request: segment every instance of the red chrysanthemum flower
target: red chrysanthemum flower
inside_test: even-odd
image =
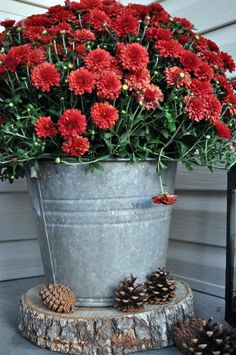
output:
[[[148,13],[153,15],[158,13],[160,14],[164,11],[165,13],[165,11],[163,7],[160,3],[154,2],[152,3],[148,5],[147,4],[148,11],[149,9]]]
[[[32,15],[24,19],[24,24],[26,27],[31,26],[50,26],[53,22],[48,15],[49,14],[39,14],[35,15]]]
[[[188,20],[186,18],[174,17],[174,21],[177,22],[178,22],[184,27],[189,30],[191,30],[193,28],[193,24]]]
[[[81,0],[80,3],[75,2],[71,2],[67,1],[65,2],[69,5],[67,6],[74,11],[83,10],[97,9],[102,7],[102,3],[103,4],[101,0]]]
[[[121,42],[118,46],[117,55],[120,62],[123,68],[126,69],[133,71],[139,70],[147,66],[147,65],[149,61],[149,56],[147,51],[146,48],[141,45],[137,43],[132,43],[125,45]]]
[[[232,57],[233,56],[231,56],[227,53],[221,51],[220,54],[222,60],[223,60],[225,71],[230,70],[228,71],[233,72],[235,69],[235,63]]]
[[[6,69],[12,72],[15,72],[18,65],[21,64],[26,64],[27,62],[27,57],[33,47],[29,44],[26,44],[15,47],[11,47],[5,58],[5,65]]]
[[[106,31],[105,27],[111,27],[111,21],[110,19],[104,11],[96,9],[91,9],[88,14],[83,17],[84,19],[88,19],[86,18],[87,16],[92,28],[97,31],[100,32],[104,32]]]
[[[207,43],[207,47],[208,46],[210,50],[217,52],[219,51],[219,48],[215,42],[209,39],[206,39]]]
[[[228,126],[224,123],[218,120],[213,123],[213,124],[216,129],[216,130],[218,134],[222,139],[226,139],[228,140],[232,138],[232,134]]]
[[[154,109],[159,106],[162,101],[164,100],[164,96],[160,88],[152,83],[144,88],[138,96],[140,104],[147,110]]]
[[[109,69],[112,63],[112,59],[113,59],[109,52],[103,49],[97,48],[98,49],[91,50],[88,54],[85,59],[85,65],[88,70],[95,72],[100,72]]]
[[[72,28],[70,24],[64,21],[56,25],[52,26],[48,29],[48,33],[52,36],[61,35],[70,34],[72,30]]]
[[[111,105],[107,102],[103,102],[105,103],[96,103],[92,106],[91,111],[91,117],[94,123],[98,128],[106,130],[107,129],[112,128],[115,124],[119,117],[117,109]]]
[[[191,78],[189,73],[185,70],[179,67],[175,66],[173,67],[167,68],[165,71],[165,79],[168,85],[170,86],[174,86],[178,87],[178,88],[182,86],[189,87],[191,83]]]
[[[5,54],[4,56],[1,52],[0,55],[0,78],[1,76],[5,71],[6,70],[4,65],[5,61]]]
[[[31,78],[33,86],[34,86],[38,89],[47,92],[49,92],[52,86],[60,87],[60,74],[57,69],[55,65],[47,62],[45,62],[40,64],[33,68],[31,72]]]
[[[123,75],[123,71],[119,64],[118,60],[116,59],[118,58],[112,57],[112,60],[108,70],[114,73],[121,79],[122,79]]]
[[[8,28],[13,27],[16,21],[15,20],[7,19],[5,20],[0,22],[0,25],[6,28]]]
[[[85,56],[86,54],[86,46],[83,44],[77,44],[79,45],[75,45],[75,51],[78,56]]]
[[[75,137],[73,137],[69,139],[63,143],[62,148],[63,152],[67,154],[69,156],[76,157],[83,156],[89,149],[89,142],[87,138],[79,136]]]
[[[75,136],[80,135],[85,132],[87,124],[86,117],[86,116],[82,114],[80,110],[76,109],[68,109],[63,112],[63,113],[61,117],[59,118],[58,123],[58,127],[59,131],[63,137],[68,138],[74,137]]]
[[[155,10],[154,9],[155,13],[151,18],[150,21],[150,25],[153,26],[160,27],[162,24],[167,25],[169,21],[170,17],[170,16],[163,8],[160,12]],[[150,6],[152,6],[151,4]]]
[[[187,35],[179,35],[178,38],[179,44],[180,42],[183,46],[188,43],[191,39],[191,37]]]
[[[101,8],[110,18],[113,18],[118,15],[117,14],[121,12],[121,9],[123,12],[124,6],[122,4],[115,0],[103,0]]]
[[[82,95],[85,93],[91,93],[95,86],[95,83],[96,75],[93,73],[84,68],[79,68],[79,69],[72,71],[71,72],[68,77],[69,89],[78,95]]]
[[[116,33],[119,37],[124,37],[130,34],[131,35],[137,35],[139,27],[139,23],[137,19],[128,8],[127,10],[122,11],[117,17],[114,22],[112,28]]]
[[[39,39],[40,42],[46,45],[49,44],[51,44],[52,43],[54,38],[53,37],[53,36],[46,33],[47,34],[43,34]]]
[[[225,92],[225,93],[230,94],[234,95],[233,94],[233,88],[232,84],[233,84],[232,82],[228,82],[225,76],[218,74],[216,74],[215,77],[215,81],[218,82],[218,83]]]
[[[121,82],[116,74],[112,72],[105,72],[99,76],[96,83],[97,91],[97,97],[105,99],[110,100],[114,100],[119,96],[122,87]]]
[[[135,72],[127,74],[125,77],[125,83],[129,88],[129,90],[140,90],[146,86],[150,84],[150,73],[147,68],[143,68]]]
[[[204,50],[203,52],[202,50],[202,55],[205,61],[211,66],[217,69],[223,70],[224,68],[224,64],[222,59],[220,55],[219,54],[208,50]]]
[[[177,195],[171,194],[173,193],[165,192],[164,193],[160,193],[160,194],[151,198],[153,204],[159,204],[170,205],[176,203],[177,199]]]
[[[194,120],[194,121],[198,122],[205,118],[205,105],[202,99],[198,97],[195,97],[187,96],[184,98],[184,102],[186,105],[185,111],[186,111],[190,119]]]
[[[59,5],[58,5],[54,5],[56,6],[53,6],[48,9],[48,13],[50,14],[52,19],[59,21],[63,21],[64,19],[71,20],[76,20],[77,18],[73,13],[73,12],[65,8],[67,7]]]
[[[153,204],[161,204],[162,202],[161,203],[162,197],[159,195],[155,195],[157,196],[153,196],[151,199]]]
[[[222,110],[222,106],[219,100],[213,95],[210,96],[209,95],[205,101],[205,117],[213,122],[215,122],[220,119],[221,114]]]
[[[27,59],[27,65],[30,67],[34,65],[36,65],[42,63],[46,60],[46,55],[44,51],[40,49],[34,49],[28,54]]]
[[[45,27],[43,26],[29,26],[23,29],[23,35],[31,42],[37,41],[41,39],[41,37],[45,34],[47,34],[47,31]]]
[[[195,95],[200,97],[204,97],[210,95],[214,93],[214,90],[210,82],[208,81],[203,81],[196,79],[192,79],[192,81],[190,87],[190,91]]]
[[[38,138],[44,138],[51,137],[57,134],[57,131],[50,116],[40,116],[34,125],[35,127],[35,131]]]
[[[149,27],[146,29],[145,36],[148,40],[164,40],[168,41],[173,39],[173,35],[170,29],[166,29],[153,27]]]
[[[83,30],[78,30],[73,33],[72,35],[73,39],[80,43],[88,42],[94,40],[96,38],[94,33],[86,29],[81,29]]]
[[[227,95],[224,99],[224,102],[230,105],[229,108],[229,113],[232,115],[236,115],[236,96],[232,94]]]
[[[214,76],[214,72],[212,68],[206,63],[202,62],[199,67],[195,70],[194,69],[194,74],[199,80],[208,81],[212,80]]]
[[[192,40],[194,40],[193,44],[193,48],[199,52],[203,52],[202,51],[207,49],[208,47],[207,39],[201,35],[198,34],[198,35],[192,38]]]
[[[127,8],[133,12],[137,17],[142,17],[148,15],[149,15],[149,10],[147,6],[145,5],[134,3],[129,3],[127,6]]]
[[[183,65],[185,69],[190,71],[194,70],[194,71],[198,69],[198,68],[202,63],[202,62],[196,54],[187,50],[184,50],[181,54],[180,61]]]
[[[155,43],[154,48],[156,48],[158,51],[160,56],[164,57],[168,57],[179,58],[183,50],[183,47],[178,41],[174,40],[159,40]]]

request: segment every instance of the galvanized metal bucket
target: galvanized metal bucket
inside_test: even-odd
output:
[[[48,281],[66,284],[72,288],[76,294],[80,305],[92,307],[112,305],[115,289],[121,280],[131,274],[138,276],[140,282],[144,282],[147,274],[166,264],[169,229],[171,213],[171,206],[151,204],[151,197],[159,193],[160,189],[159,179],[156,173],[156,162],[151,160],[133,164],[125,160],[107,160],[102,163],[104,171],[98,170],[91,172],[87,165],[67,165],[44,161],[39,163],[40,170],[38,178],[28,178],[28,183],[38,224],[39,240],[45,271]],[[162,177],[166,191],[173,192],[176,169],[176,164],[171,164],[168,169],[164,171]]]

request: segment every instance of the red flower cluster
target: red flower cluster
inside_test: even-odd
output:
[[[91,93],[93,89],[95,86],[95,78],[96,78],[95,74],[83,68],[79,68],[79,69],[72,71],[71,72],[68,77],[69,89],[75,93],[77,95],[81,95],[85,93]]]
[[[165,71],[165,77],[166,81],[169,86],[175,86],[178,88],[182,86],[184,86],[187,88],[190,86],[191,82],[191,78],[189,73],[185,70],[179,67],[175,66],[173,67],[167,68]]]
[[[139,101],[142,106],[146,109],[148,110],[153,109],[159,106],[162,101],[164,100],[164,96],[160,88],[159,87],[152,84],[151,84],[144,87],[139,95]]]
[[[139,27],[139,23],[137,17],[134,16],[132,12],[128,9],[123,11],[117,16],[117,17],[112,27],[119,37],[124,37],[128,35],[137,35]]]
[[[98,77],[96,87],[97,85],[97,96],[100,98],[110,100],[115,100],[119,95],[121,91],[121,86],[122,88],[121,82],[119,78],[115,73],[108,71],[103,73]]]
[[[16,23],[12,19],[1,22],[5,29],[0,35],[0,79],[3,83],[2,102],[0,109],[0,125],[7,123],[7,118],[2,122],[1,117],[9,118],[14,127],[13,132],[34,132],[38,139],[45,139],[40,149],[58,154],[58,149],[64,154],[73,157],[78,157],[89,152],[90,157],[104,156],[114,150],[118,156],[144,159],[162,154],[164,158],[194,160],[194,142],[199,142],[196,149],[205,153],[204,132],[209,132],[209,136],[219,141],[225,148],[228,157],[229,143],[224,141],[232,138],[234,132],[236,111],[236,84],[227,79],[225,71],[235,71],[235,63],[230,55],[221,51],[215,43],[194,32],[192,24],[185,18],[171,17],[158,2],[148,5],[130,4],[126,6],[115,0],[84,0],[76,1],[66,0],[64,5],[51,6],[45,14],[33,15]],[[175,195],[165,193],[153,198],[153,203],[174,204]],[[0,131],[0,144],[5,144],[3,139]],[[14,99],[9,102],[10,91]],[[190,154],[186,156],[185,147]],[[41,156],[43,151],[37,152]]]
[[[32,72],[31,73],[31,77],[32,83],[36,88],[46,92],[49,92],[53,86],[59,87],[60,85],[60,74],[57,69],[55,65],[50,63],[45,62],[40,64],[33,68]]]
[[[134,71],[142,69],[146,67],[149,61],[149,56],[147,51],[144,47],[137,43],[126,44],[120,44],[119,43],[117,56],[123,68],[132,71]]]
[[[63,143],[62,148],[63,152],[72,157],[79,157],[85,154],[89,149],[89,143],[88,139],[80,136],[76,136],[78,137],[73,137],[69,139]]]
[[[38,138],[44,138],[51,137],[57,134],[57,131],[50,116],[44,117],[46,116],[42,116],[40,117],[39,117],[35,124],[35,128],[36,134]]]
[[[59,131],[63,137],[68,138],[75,137],[73,136],[80,135],[86,131],[87,122],[86,121],[86,116],[82,114],[80,110],[76,109],[69,109],[65,111],[64,111],[58,122],[58,127]]]
[[[111,106],[108,102],[103,102],[105,103],[96,103],[92,106],[91,111],[91,117],[94,123],[98,128],[103,129],[108,129],[113,127],[119,116],[118,117],[118,112],[115,107]]]
[[[151,197],[153,198],[151,199],[153,204],[159,204],[170,205],[176,203],[177,197],[177,196],[168,192],[163,192],[165,193],[160,193],[159,195]]]

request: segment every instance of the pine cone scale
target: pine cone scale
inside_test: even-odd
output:
[[[61,284],[50,284],[46,286],[40,291],[40,293],[41,299],[44,305],[48,307],[50,310],[61,313],[68,313],[73,312],[75,304],[76,304],[76,298],[72,290],[68,287]]]

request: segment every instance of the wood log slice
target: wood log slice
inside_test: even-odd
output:
[[[62,353],[88,355],[121,355],[135,352],[161,348],[172,345],[171,334],[172,328],[178,321],[182,321],[188,316],[193,316],[193,299],[190,287],[185,283],[181,281],[176,281],[176,298],[171,302],[165,305],[145,305],[144,311],[133,313],[123,313],[111,307],[97,308],[76,307],[75,312],[70,314],[60,314],[49,310],[42,304],[39,293],[44,285],[37,286],[29,290],[20,300],[18,329],[22,335],[38,346]]]

